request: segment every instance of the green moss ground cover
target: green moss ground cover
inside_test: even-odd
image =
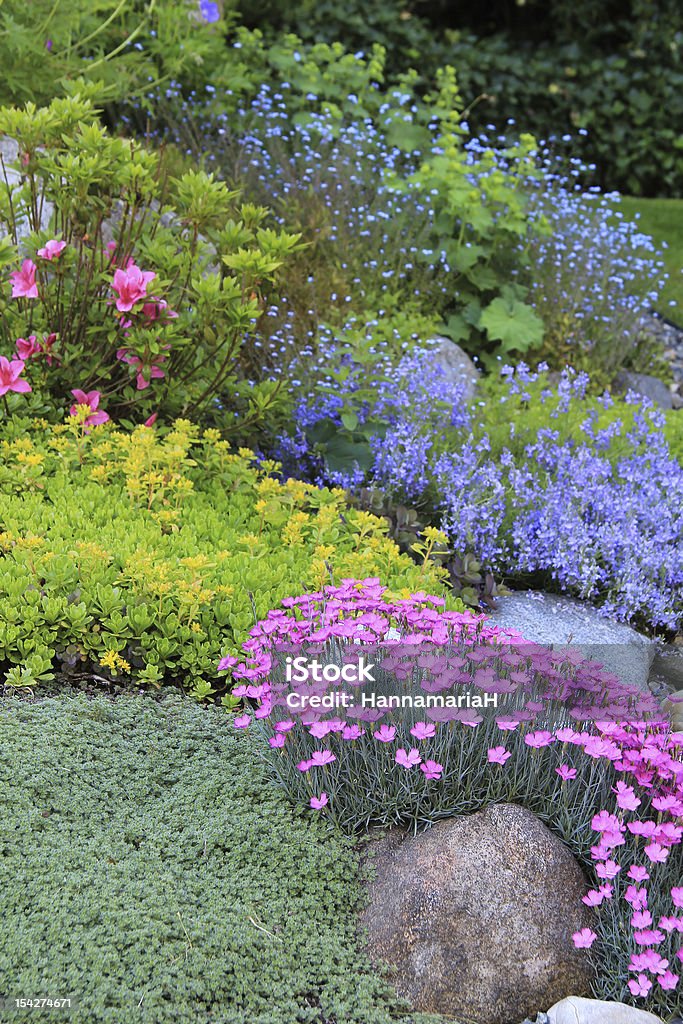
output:
[[[76,1024],[174,1021],[213,1024],[382,1024],[403,1020],[385,985],[366,968],[356,940],[354,912],[359,895],[356,859],[352,847],[320,820],[296,812],[267,780],[251,737],[231,732],[225,712],[202,709],[189,700],[126,697],[115,700],[67,694],[40,702],[5,700],[0,707],[0,798],[3,807],[0,837],[0,918],[4,923],[0,954],[0,996],[72,996],[79,1006],[68,1019]],[[3,1011],[1,1021],[36,1021],[34,1010]]]

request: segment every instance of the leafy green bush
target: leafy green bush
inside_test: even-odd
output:
[[[76,1024],[114,1024],[135,1019],[143,1024],[286,1024],[335,1020],[349,1024],[407,1024],[387,986],[371,974],[357,949],[355,910],[358,903],[357,860],[348,841],[292,810],[272,785],[251,737],[231,735],[222,712],[166,697],[163,702],[126,697],[113,701],[67,695],[39,702],[4,700],[0,705],[0,723],[3,883],[0,889],[0,972],[4,996],[72,996],[76,1005],[68,1017]],[[2,1017],[22,1024],[35,1020],[37,1011],[6,1009]]]
[[[0,668],[8,686],[26,687],[58,677],[98,675],[152,686],[173,683],[185,686],[199,699],[226,691],[215,670],[219,656],[239,646],[257,616],[304,584],[316,588],[333,577],[379,576],[393,588],[432,586],[446,574],[430,563],[418,567],[387,536],[387,523],[364,511],[345,508],[343,492],[272,478],[273,463],[255,466],[251,450],[232,451],[215,430],[203,431],[182,420],[162,438],[145,426],[129,434],[112,430],[109,424],[89,431],[74,416],[64,427],[14,420],[1,443],[0,492],[3,496],[0,512]]]
[[[136,0],[100,0],[95,4],[87,0],[71,0],[67,3],[50,0],[5,0],[0,7],[0,58],[4,71],[0,88],[0,103],[48,102],[57,95],[63,95],[78,77],[83,76],[97,87],[98,96],[103,99],[128,98],[149,88],[151,83],[163,84],[171,80],[181,81],[189,86],[203,83],[225,53],[225,32],[235,18],[230,0],[221,0],[222,16],[208,22],[198,0],[157,0],[149,4]]]
[[[193,415],[205,410],[208,417],[234,420],[235,411],[254,424],[277,399],[279,387],[272,379],[243,384],[246,338],[285,259],[297,246],[298,237],[267,227],[268,210],[239,202],[239,194],[200,170],[188,171],[166,189],[159,179],[160,156],[129,141],[112,137],[95,120],[91,102],[81,97],[56,100],[47,108],[0,109],[0,130],[17,142],[17,157],[0,186],[0,228],[8,233],[0,247],[0,265],[12,286],[11,296],[6,283],[0,296],[0,354],[10,358],[16,345],[19,369],[34,390],[28,407],[38,415],[70,407],[75,388],[102,396],[101,407],[112,416]],[[12,394],[13,406],[21,409],[27,398]]]

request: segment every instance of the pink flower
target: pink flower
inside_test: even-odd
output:
[[[634,910],[646,907],[648,903],[648,894],[646,888],[638,888],[634,885],[628,886],[624,895],[624,899],[631,905]]]
[[[276,749],[285,747],[286,735],[282,733],[277,733],[277,734],[269,738],[268,742],[271,748]]]
[[[119,311],[124,312],[130,311],[135,304],[147,296],[147,286],[157,275],[153,272],[143,272],[132,260],[125,270],[119,268],[115,271],[112,288],[118,295],[116,306]]]
[[[648,929],[641,930],[637,930],[633,932],[633,937],[636,943],[640,945],[649,946],[661,943],[664,939],[664,933],[658,930]]]
[[[303,760],[298,762],[296,766],[299,771],[303,773],[308,772],[312,765],[312,762],[307,760]]]
[[[53,332],[47,335],[44,335],[40,347],[42,352],[45,354],[48,366],[51,366],[54,358],[52,354],[51,350],[56,341],[58,336],[56,333]]]
[[[652,924],[652,914],[647,910],[640,910],[633,913],[631,923],[633,928],[646,928]]]
[[[295,725],[293,720],[281,720],[276,723],[274,727],[276,732],[282,733],[286,733],[293,729]]]
[[[673,902],[676,907],[683,908],[683,887],[673,887],[671,890],[671,895]]]
[[[573,941],[576,948],[590,948],[597,937],[597,935],[590,928],[585,928],[572,934]]]
[[[595,890],[591,890],[582,898],[582,902],[589,907],[593,907],[600,906],[605,897],[601,892]]]
[[[316,810],[320,810],[326,806],[329,802],[327,794],[324,790],[319,797],[312,796],[309,804],[311,808]]]
[[[233,721],[234,728],[239,729],[247,728],[250,724],[251,720],[249,714],[244,714],[244,715],[236,717]]]
[[[329,750],[321,750],[319,751],[314,751],[310,760],[311,767],[322,766],[333,763],[336,759],[336,756]]]
[[[6,357],[0,356],[0,397],[10,391],[18,393],[30,393],[32,389],[28,382],[20,379],[25,364],[21,359],[8,361]]]
[[[51,261],[59,256],[66,247],[66,242],[62,240],[51,240],[46,243],[46,245],[38,250],[38,255],[43,258]]]
[[[366,733],[358,724],[346,725],[342,731],[342,736],[343,740],[350,741],[361,738]]]
[[[679,978],[667,969],[659,978],[659,983],[662,989],[667,990],[672,990],[676,988],[678,983]]]
[[[628,870],[628,877],[637,882],[640,882],[648,880],[650,876],[646,868],[634,865]]]
[[[424,774],[427,779],[434,780],[440,779],[443,771],[443,766],[437,762],[430,759],[420,765],[420,769]]]
[[[150,301],[143,304],[142,309],[142,315],[151,323],[161,318],[174,319],[178,317],[178,313],[170,309],[166,301],[157,297],[152,296]]]
[[[548,730],[539,730],[525,735],[524,740],[527,745],[538,749],[550,745],[554,740],[554,736]]]
[[[92,413],[86,417],[83,426],[86,427],[101,424],[109,420],[109,416],[105,411],[98,410],[100,398],[100,393],[96,391],[91,391],[86,393],[79,389],[72,389],[71,393],[76,399],[76,403],[70,409],[70,415],[75,416],[78,412],[78,406],[88,406]]]
[[[28,339],[20,338],[16,339],[16,355],[19,360],[26,361],[41,352],[41,347],[35,335],[30,335]]]
[[[29,259],[25,259],[22,264],[21,270],[13,272],[10,276],[12,284],[12,298],[20,297],[33,298],[38,298],[38,292],[35,278],[36,272],[36,265]]]
[[[497,763],[504,766],[506,762],[512,755],[504,746],[497,746],[488,749],[487,760],[490,763]]]
[[[410,734],[415,737],[418,741],[423,739],[430,738],[435,736],[436,728],[434,724],[422,722],[417,722],[410,730]]]
[[[159,364],[167,358],[164,354],[156,356],[156,363],[151,363],[147,368],[141,357],[129,352],[124,348],[118,349],[116,355],[119,360],[135,367],[138,371],[136,381],[136,385],[138,390],[146,389],[150,384],[152,379],[165,378],[165,372],[161,369]]]
[[[158,416],[158,412],[154,412],[144,423],[143,426],[148,427],[152,427],[156,421]]]
[[[558,775],[565,781],[571,780],[575,779],[577,775],[577,770],[574,768],[570,768],[567,764],[563,764],[556,768],[555,770]]]
[[[615,877],[621,869],[620,865],[611,860],[607,860],[606,862],[597,864],[595,868],[596,874],[601,878],[611,879]]]
[[[617,795],[617,803],[620,808],[626,810],[636,810],[642,801],[635,795],[633,787],[627,785],[622,781],[618,782],[613,790]]]
[[[413,748],[408,752],[403,748],[399,748],[396,753],[395,759],[396,763],[402,766],[406,769],[409,769],[421,763],[421,757],[417,748]]]
[[[323,721],[321,722],[316,722],[311,725],[308,730],[310,735],[317,739],[322,739],[332,730],[328,722]]]
[[[653,863],[660,863],[665,861],[668,856],[668,849],[655,842],[644,847],[644,852]]]
[[[389,743],[393,741],[396,734],[396,730],[394,726],[383,725],[373,733],[374,738],[379,741],[385,743]]]
[[[637,979],[632,979],[628,981],[628,986],[630,991],[633,996],[646,996],[652,986],[652,983],[645,974],[639,974]]]

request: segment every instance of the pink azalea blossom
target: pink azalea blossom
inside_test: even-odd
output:
[[[652,987],[652,983],[645,974],[639,974],[637,979],[630,979],[628,982],[628,986],[630,991],[633,996],[646,996]]]
[[[322,791],[319,797],[312,796],[310,800],[309,804],[312,809],[319,810],[323,809],[329,802],[327,794],[325,791]]]
[[[92,412],[86,417],[83,426],[86,427],[101,424],[109,420],[109,415],[105,412],[99,409],[100,393],[96,391],[84,392],[80,389],[72,389],[71,393],[76,399],[76,403],[70,409],[70,415],[75,416],[78,412],[78,406],[88,406]]]
[[[147,286],[157,275],[153,272],[143,272],[132,260],[125,270],[119,268],[115,271],[112,288],[117,295],[116,307],[121,312],[129,312],[135,304],[147,297]]]
[[[12,298],[22,297],[29,298],[38,298],[38,291],[35,277],[36,273],[36,265],[29,259],[25,259],[22,264],[21,270],[13,272],[10,276],[12,284]]]
[[[443,766],[437,762],[430,759],[420,765],[420,769],[425,775],[426,779],[433,780],[437,780],[441,778],[443,770]]]
[[[48,241],[44,247],[38,249],[38,255],[43,258],[51,261],[59,256],[66,247],[66,242],[62,240],[53,240]]]
[[[577,775],[577,770],[565,764],[563,764],[554,770],[565,781],[567,781],[575,779]]]
[[[18,359],[25,362],[29,359],[41,352],[41,347],[35,335],[30,335],[28,339],[20,338],[16,339],[16,354]]]
[[[58,336],[56,333],[52,332],[47,335],[44,335],[40,346],[41,350],[46,357],[46,360],[49,366],[51,366],[54,358],[52,354],[51,350],[56,341]]]
[[[239,729],[247,728],[251,724],[251,719],[248,714],[244,714],[244,715],[236,717],[233,721],[234,728]]]
[[[421,763],[421,757],[417,748],[413,748],[408,752],[403,748],[399,748],[396,753],[395,759],[396,763],[402,766],[406,769],[409,769]]]
[[[164,354],[156,356],[156,361],[146,366],[141,357],[130,352],[124,348],[118,349],[116,355],[119,360],[133,366],[137,369],[136,385],[138,390],[143,390],[149,387],[152,379],[159,379],[165,377],[165,373],[158,364],[162,363],[167,358]]]
[[[396,730],[394,726],[383,725],[373,733],[374,738],[379,741],[385,743],[391,743],[394,739],[396,734]]]
[[[25,366],[24,361],[19,359],[9,361],[6,357],[0,356],[0,397],[11,391],[18,393],[26,393],[31,392],[32,388],[27,381],[20,379]]]
[[[421,740],[434,737],[437,729],[433,723],[417,722],[410,730],[410,734],[418,740]]]
[[[148,427],[152,427],[156,421],[158,417],[158,412],[154,412],[146,421],[145,419],[143,426]]]
[[[597,937],[597,935],[590,928],[585,928],[572,934],[573,943],[576,948],[590,948]]]

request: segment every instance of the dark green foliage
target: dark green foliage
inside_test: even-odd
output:
[[[356,858],[348,841],[331,833],[325,822],[298,815],[267,781],[251,737],[231,732],[224,711],[203,711],[189,701],[124,698],[114,701],[68,695],[37,703],[9,699],[0,706],[0,797],[2,801],[0,908],[0,996],[72,996],[79,1006],[67,1019],[74,1024],[187,1022],[191,1024],[323,1024],[389,1024],[394,1006],[384,985],[367,970],[357,949],[354,913],[359,897]],[[36,1020],[36,1012],[26,1009],[1,1016],[15,1024]]]

